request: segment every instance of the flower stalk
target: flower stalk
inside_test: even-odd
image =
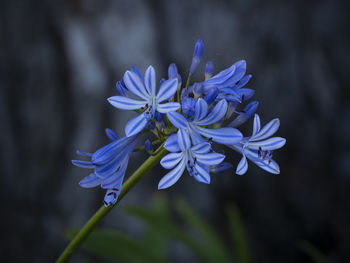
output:
[[[115,205],[119,203],[122,199],[137,183],[140,179],[156,165],[167,152],[162,143],[162,145],[156,150],[156,154],[151,156],[131,175],[125,183],[124,183],[117,201],[114,206],[102,206],[90,219],[79,232],[72,240],[57,260],[56,263],[62,263],[67,261],[92,231],[99,223],[112,209]]]

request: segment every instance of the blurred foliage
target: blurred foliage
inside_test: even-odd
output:
[[[303,251],[316,263],[326,263],[330,262],[328,260],[323,254],[320,250],[310,243],[304,240],[299,243],[299,248]]]
[[[188,203],[182,199],[175,200],[175,212],[172,216],[169,203],[167,199],[162,197],[157,197],[152,207],[146,208],[135,206],[127,206],[123,208],[128,214],[142,221],[145,225],[146,231],[141,237],[130,237],[118,231],[100,228],[93,231],[82,246],[85,251],[111,261],[116,262],[129,262],[133,263],[146,262],[152,262],[157,263],[170,262],[168,254],[169,245],[171,241],[176,241],[180,243],[190,250],[200,261],[209,263],[220,262],[250,263],[253,262],[247,241],[242,219],[238,207],[234,204],[228,205],[226,209],[227,221],[233,246],[230,246],[214,227],[190,207]],[[316,263],[327,263],[327,260],[318,249],[306,241],[301,241],[300,248]],[[71,230],[67,232],[67,237],[71,240],[78,231]],[[185,225],[175,220],[175,216],[181,218]]]

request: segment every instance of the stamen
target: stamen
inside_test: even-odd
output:
[[[105,200],[104,202],[105,206],[108,206],[108,204]]]
[[[267,155],[268,151],[265,151],[264,155],[263,155],[262,159],[265,159]]]

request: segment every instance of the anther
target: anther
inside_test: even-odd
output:
[[[263,159],[265,159],[267,155],[267,151],[266,150],[262,158]]]

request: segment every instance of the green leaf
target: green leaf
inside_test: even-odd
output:
[[[85,241],[82,246],[83,249],[91,253],[102,257],[109,260],[120,262],[136,263],[147,262],[156,262],[160,263],[167,262],[165,258],[154,252],[146,247],[143,242],[138,241],[132,238],[126,236],[118,232],[108,229],[95,229]],[[72,230],[67,232],[67,238],[72,239],[78,231]]]
[[[210,255],[208,255],[207,251],[199,244],[190,238],[180,227],[176,225],[170,217],[166,215],[160,216],[157,212],[147,209],[137,207],[129,206],[125,208],[128,213],[139,218],[145,222],[149,226],[151,226],[158,231],[166,235],[167,237],[175,239],[181,242],[187,247],[204,262],[213,262],[208,260]]]
[[[226,210],[228,219],[229,219],[230,232],[235,245],[233,249],[233,250],[238,257],[239,262],[242,263],[251,263],[252,261],[249,252],[248,244],[247,244],[245,231],[243,225],[240,213],[238,207],[234,204],[232,204],[228,206]]]
[[[166,257],[167,253],[168,244],[169,238],[164,232],[158,230],[155,226],[151,225],[147,225],[147,229],[144,236],[144,241],[145,245],[161,256]],[[169,212],[167,208],[167,203],[165,198],[158,194],[155,198],[153,207],[152,208],[153,211],[163,218],[167,217],[169,214]]]
[[[232,262],[232,256],[229,251],[225,244],[219,235],[216,233],[214,228],[209,225],[203,218],[193,210],[191,208],[183,199],[178,199],[176,203],[176,209],[179,215],[199,234],[205,248],[209,252],[210,258],[209,258],[211,262]]]
[[[320,250],[310,243],[304,240],[299,243],[299,248],[303,251],[316,263],[328,263],[328,259],[326,257]]]

